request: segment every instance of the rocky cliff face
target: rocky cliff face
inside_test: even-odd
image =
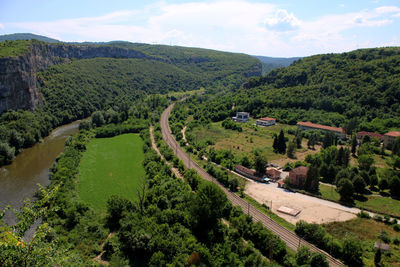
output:
[[[36,83],[36,73],[53,65],[66,62],[72,59],[86,59],[99,57],[122,58],[145,58],[155,60],[162,60],[158,58],[151,57],[141,52],[129,49],[115,47],[101,46],[67,45],[36,43],[32,43],[28,53],[22,56],[6,58],[0,58],[0,113],[10,109],[34,109],[41,101],[40,95]]]

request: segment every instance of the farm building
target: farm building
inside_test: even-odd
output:
[[[343,128],[337,127],[333,127],[324,125],[316,124],[315,124],[311,122],[307,121],[305,122],[298,122],[297,125],[300,129],[305,130],[319,130],[327,132],[332,132],[338,135],[340,138],[345,139],[346,137],[345,130],[344,132]]]
[[[250,120],[250,114],[247,112],[237,112],[235,117],[232,117],[232,120],[236,122],[246,122]]]
[[[364,137],[365,136],[369,136],[371,139],[375,138],[379,140],[381,140],[383,136],[382,134],[369,132],[363,131],[359,132],[358,131],[356,135],[357,137],[358,143],[361,144]]]
[[[276,124],[276,120],[275,118],[265,117],[266,118],[261,118],[256,121],[256,125],[261,126],[269,126],[274,125]]]
[[[289,177],[290,183],[296,186],[297,187],[302,187],[306,179],[308,170],[308,167],[302,166],[301,166],[289,171]]]
[[[278,181],[276,180],[280,179],[281,175],[282,172],[278,170],[273,168],[268,168],[270,169],[267,169],[266,173],[267,177],[271,179],[273,181]]]
[[[394,142],[396,138],[400,137],[400,132],[398,131],[391,131],[393,132],[389,132],[383,135],[383,140],[385,148],[386,147],[391,147],[391,146]]]
[[[234,167],[234,171],[246,177],[254,180],[260,182],[265,182],[264,177],[260,176],[258,176],[256,171],[252,169],[249,169],[241,165],[237,165]]]

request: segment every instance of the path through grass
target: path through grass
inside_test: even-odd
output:
[[[135,200],[137,196],[137,188],[142,184],[145,173],[142,163],[144,156],[142,149],[143,142],[139,135],[133,134],[126,134],[115,137],[95,139],[91,140],[81,161],[79,170],[78,189],[78,194],[81,200],[87,203],[97,211],[105,210],[108,198],[112,195],[117,195],[131,200]]]

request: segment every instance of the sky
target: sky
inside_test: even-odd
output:
[[[27,32],[43,35],[63,41],[104,41],[121,40],[133,42],[199,47],[255,55],[282,57],[307,56],[316,54],[345,52],[361,48],[392,46],[400,46],[400,0],[290,0],[271,1],[253,0],[212,0],[208,1],[182,0],[141,1],[131,0],[122,1],[116,0],[62,0],[0,0],[0,35],[5,34]]]

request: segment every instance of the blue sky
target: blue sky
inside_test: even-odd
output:
[[[366,47],[400,46],[400,0],[376,0],[318,1],[314,0],[290,1],[222,0],[206,1],[186,1],[182,0],[170,1],[141,1],[129,0],[125,1],[45,0],[0,0],[0,35],[19,32],[30,32],[66,41],[101,41],[122,40],[138,42],[199,47],[258,55],[281,57],[306,56],[314,54],[343,52]]]

